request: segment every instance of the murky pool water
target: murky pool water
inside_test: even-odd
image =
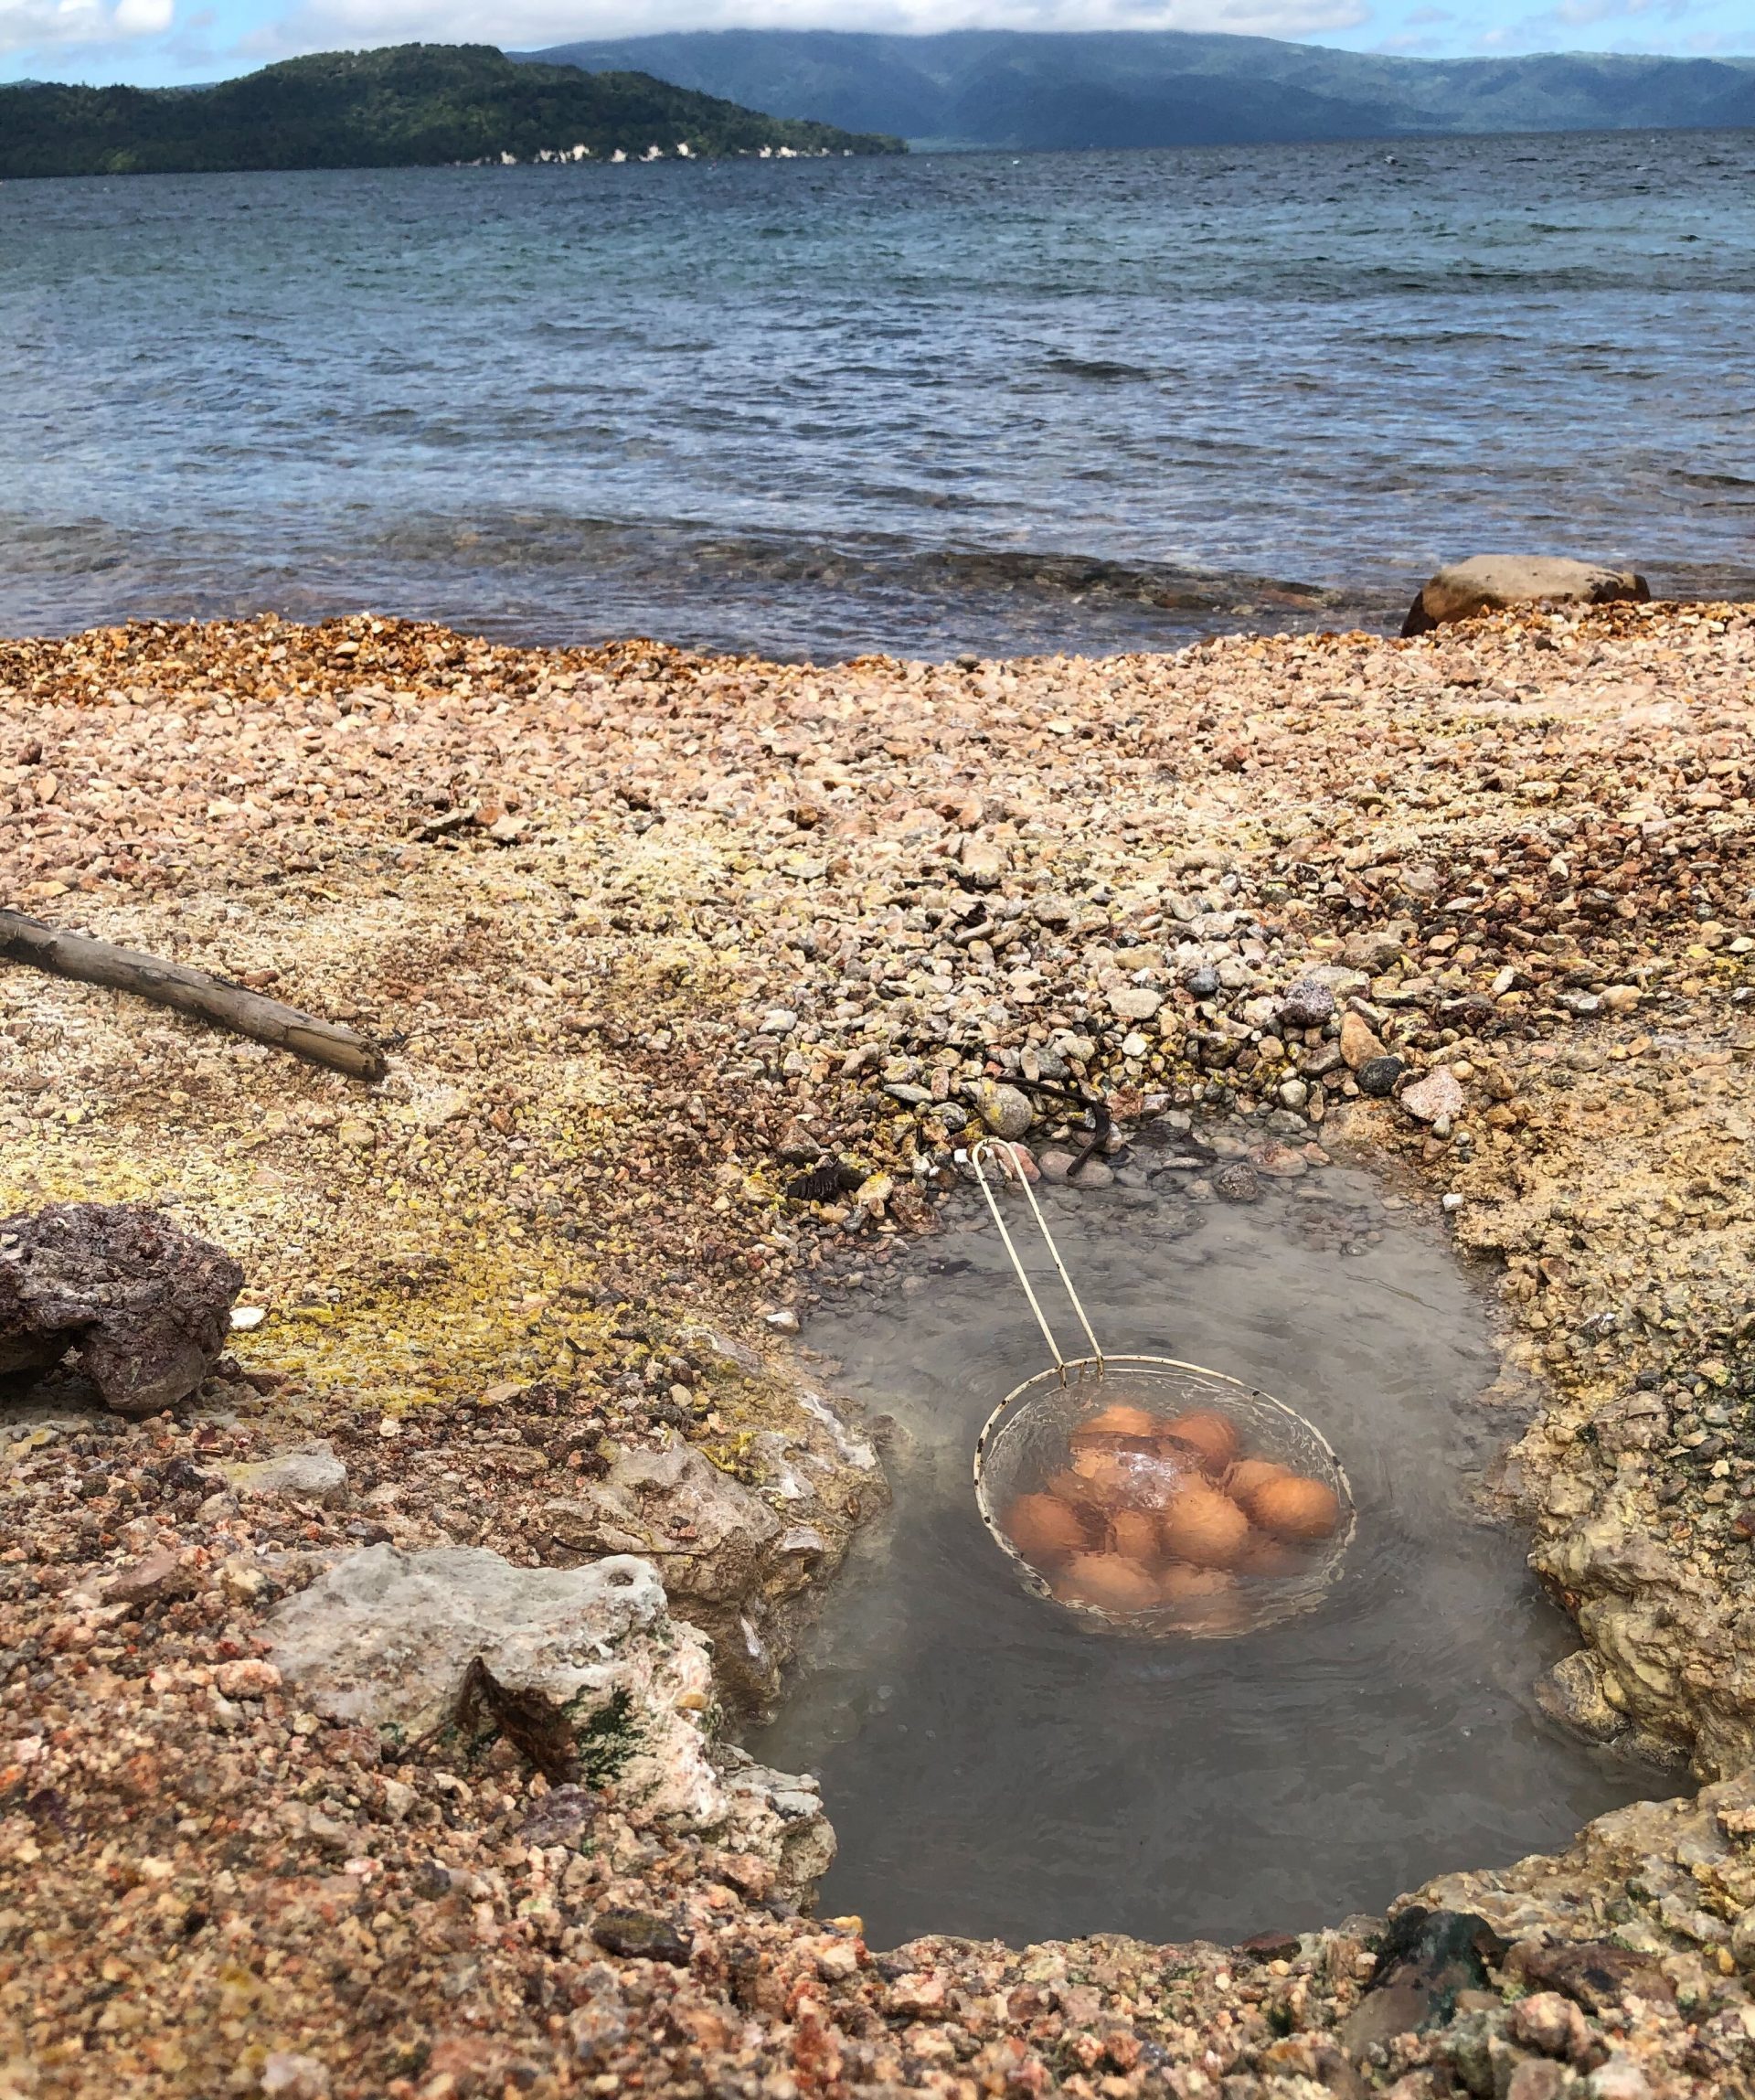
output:
[[[766,1762],[819,1773],[842,1849],[822,1896],[825,1913],[858,1913],[875,1945],[932,1930],[1021,1941],[1111,1929],[1157,1940],[1301,1928],[1367,1909],[1447,1868],[1502,1863],[1564,1841],[1590,1817],[1673,1783],[1579,1745],[1543,1719],[1530,1693],[1536,1673],[1574,1645],[1562,1617],[1537,1591],[1517,1540],[1471,1518],[1469,1486],[1517,1424],[1480,1401],[1497,1370],[1484,1311],[1437,1230],[1383,1206],[1370,1179],[1334,1166],[1269,1189],[1249,1209],[1186,1199],[1186,1174],[1159,1173],[1140,1188],[1044,1192],[1044,1204],[1104,1347],[1189,1358],[1274,1392],[1320,1426],[1348,1466],[1360,1514],[1344,1576],[1316,1613],[1238,1640],[1161,1643],[1106,1636],[1025,1592],[976,1516],[969,1478],[973,1440],[991,1407],[1047,1359],[994,1231],[974,1221],[933,1242],[924,1268],[886,1300],[819,1315],[804,1341],[839,1365],[834,1382],[892,1421],[893,1510],[863,1536],[807,1643],[782,1713],[750,1743]]]

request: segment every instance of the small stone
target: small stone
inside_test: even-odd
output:
[[[1220,982],[1217,971],[1209,965],[1201,965],[1186,971],[1182,980],[1184,988],[1198,1000],[1207,1000],[1215,997],[1220,989]]]
[[[1623,1016],[1633,1012],[1642,1002],[1643,993],[1639,987],[1627,985],[1617,985],[1607,987],[1601,995],[1600,1003],[1603,1011],[1615,1016]]]
[[[1450,1191],[1443,1194],[1441,1199],[1441,1206],[1444,1213],[1453,1215],[1459,1212],[1464,1207],[1465,1198],[1461,1192]]]
[[[1327,985],[1312,976],[1304,976],[1290,986],[1282,998],[1279,1010],[1281,1018],[1291,1026],[1301,1029],[1323,1026],[1335,1014],[1335,1003],[1334,992]]]
[[[801,1331],[801,1324],[796,1314],[788,1308],[781,1308],[764,1316],[764,1323],[782,1334],[795,1335]]]
[[[1652,2089],[1649,2082],[1633,2059],[1625,2055],[1616,2055],[1590,2073],[1585,2082],[1585,2091],[1590,2100],[1651,2100]]]
[[[1357,1071],[1356,1079],[1361,1093],[1376,1098],[1384,1098],[1391,1094],[1406,1070],[1403,1060],[1392,1055],[1369,1058]]]
[[[268,2055],[263,2063],[260,2079],[260,2091],[271,2100],[325,2100],[331,2090],[329,2071],[321,2062],[308,2055],[286,2052],[276,2052]]]
[[[799,1016],[794,1010],[778,1007],[770,1009],[761,1016],[759,1024],[759,1032],[765,1035],[781,1038],[791,1034],[798,1026]]]
[[[1563,2064],[1544,2057],[1531,2057],[1515,2064],[1505,2089],[1505,2100],[1559,2100],[1573,2088],[1571,2075]]]
[[[337,1126],[336,1135],[341,1143],[352,1149],[366,1152],[375,1149],[377,1142],[376,1133],[369,1124],[359,1118],[348,1118]]]
[[[1277,1960],[1292,1961],[1302,1952],[1302,1942],[1296,1934],[1268,1931],[1254,1935],[1236,1945],[1231,1952],[1261,1964]]]
[[[1123,1056],[1135,1059],[1145,1056],[1151,1048],[1149,1039],[1136,1030],[1130,1032],[1124,1037],[1121,1046]]]
[[[112,1578],[106,1586],[103,1595],[112,1603],[135,1604],[192,1595],[199,1586],[192,1572],[183,1567],[173,1551],[159,1547]]]
[[[232,1331],[242,1332],[252,1331],[261,1327],[267,1316],[267,1308],[257,1306],[239,1306],[232,1308],[229,1324]]]
[[[962,880],[966,887],[983,890],[991,890],[999,886],[1007,867],[1007,857],[1004,848],[995,843],[971,836],[964,838],[959,857],[959,868]]]
[[[1233,1204],[1252,1203],[1260,1198],[1260,1189],[1256,1169],[1246,1161],[1229,1161],[1216,1169],[1211,1178],[1212,1189],[1221,1199]]]
[[[298,1449],[281,1453],[262,1463],[231,1466],[227,1472],[233,1485],[245,1492],[333,1506],[346,1502],[349,1482],[346,1466],[324,1439]]]
[[[1303,1078],[1292,1078],[1282,1082],[1276,1091],[1278,1100],[1286,1110],[1301,1113],[1306,1106],[1310,1097],[1310,1087]]]
[[[1551,1944],[1525,1943],[1516,1951],[1525,1979],[1535,1987],[1559,1990],[1581,2005],[1586,2011],[1600,2016],[1615,2010],[1628,1994],[1663,2004],[1674,2004],[1675,1988],[1652,1957],[1608,1942],[1562,1942]]]
[[[691,1943],[668,1922],[650,1913],[629,1910],[613,1910],[598,1913],[591,1921],[591,1936],[612,1956],[662,1962],[677,1967],[686,1967],[690,1957]]]
[[[1135,986],[1119,986],[1108,995],[1108,1002],[1112,1012],[1120,1018],[1134,1021],[1149,1021],[1156,1015],[1163,1003],[1163,994],[1148,987]]]
[[[1106,1189],[1114,1183],[1114,1172],[1106,1163],[1096,1157],[1089,1158],[1074,1176],[1070,1171],[1078,1154],[1063,1148],[1052,1147],[1042,1152],[1037,1162],[1043,1178],[1052,1183],[1067,1184],[1080,1189]]]
[[[1420,1122],[1434,1123],[1444,1117],[1452,1117],[1463,1108],[1464,1099],[1461,1086],[1447,1066],[1438,1066],[1420,1081],[1404,1088],[1399,1098],[1399,1104],[1409,1116]]]
[[[1384,1046],[1377,1034],[1360,1015],[1349,1011],[1343,1016],[1340,1026],[1339,1048],[1341,1058],[1349,1069],[1356,1073],[1367,1062],[1385,1056]]]
[[[876,1213],[879,1212],[896,1190],[894,1180],[889,1175],[878,1171],[867,1177],[854,1193],[854,1202]]]
[[[930,1972],[918,1972],[899,1977],[891,1983],[887,1997],[887,2009],[893,2014],[908,2018],[931,2020],[942,2015],[947,2009],[947,1992],[943,1979]]]
[[[984,1080],[978,1090],[976,1106],[989,1130],[997,1136],[1009,1139],[1021,1138],[1028,1130],[1034,1118],[1034,1109],[1027,1096],[1017,1088]]]
[[[1584,2021],[1579,2008],[1563,1994],[1552,1990],[1535,1993],[1514,2006],[1508,2027],[1515,2041],[1550,2058],[1562,2058],[1573,2053],[1577,2045],[1584,2037]]]
[[[822,1146],[799,1120],[793,1119],[782,1131],[774,1146],[778,1157],[788,1164],[803,1165],[813,1163],[822,1156]]]
[[[1299,1179],[1309,1172],[1309,1162],[1301,1152],[1282,1143],[1269,1142],[1253,1149],[1249,1157],[1258,1171],[1273,1178]]]
[[[1383,932],[1367,932],[1350,935],[1342,945],[1341,960],[1344,965],[1370,977],[1383,975],[1403,959],[1405,946],[1392,935]]]

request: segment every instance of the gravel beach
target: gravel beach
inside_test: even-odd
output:
[[[0,646],[0,865],[17,909],[250,985],[383,1041],[390,1074],[369,1087],[120,995],[9,965],[0,975],[0,1215],[69,1201],[152,1203],[243,1268],[229,1348],[190,1402],[143,1422],[104,1412],[71,1370],[0,1402],[0,2094],[431,2100],[652,2091],[762,2100],[872,2093],[1313,2100],[1320,2094],[1609,2100],[1755,2093],[1755,1366],[1751,1362],[1755,608],[1704,603],[1505,614],[1404,642],[1356,634],[1224,639],[1171,656],[785,666],[657,646],[517,651],[393,621],[138,626]],[[800,1615],[886,1490],[867,1429],[787,1355],[811,1304],[899,1271],[963,1190],[955,1151],[979,1127],[1020,1132],[1051,1173],[1067,1130],[1033,1115],[1016,1079],[1101,1084],[1119,1128],[1257,1132],[1214,1199],[1248,1200],[1252,1177],[1346,1154],[1443,1219],[1498,1308],[1507,1443],[1491,1493],[1581,1636],[1541,1694],[1558,1722],[1675,1767],[1677,1798],[1603,1818],[1565,1856],[1448,1875],[1380,1917],[1229,1949],[1103,1938],[1018,1949],[934,1938],[884,1951],[809,1905],[833,1842],[811,1784],[752,1765],[730,1741],[777,1688]],[[551,1690],[535,1718],[497,1688],[461,1701],[462,1626]]]

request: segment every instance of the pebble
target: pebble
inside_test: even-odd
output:
[[[1398,1098],[1400,1108],[1410,1117],[1431,1125],[1453,1116],[1463,1108],[1464,1098],[1462,1087],[1448,1067],[1439,1065],[1422,1079],[1403,1088]]]
[[[1335,996],[1328,985],[1313,976],[1304,976],[1293,983],[1283,995],[1280,1003],[1280,1014],[1282,1020],[1298,1029],[1320,1027],[1329,1020],[1335,1011]]]
[[[1357,1082],[1362,1093],[1372,1097],[1386,1097],[1392,1093],[1407,1068],[1402,1061],[1395,1056],[1387,1055],[1369,1059],[1358,1069]]]
[[[1247,1204],[1258,1200],[1260,1193],[1260,1182],[1255,1168],[1244,1161],[1230,1161],[1218,1167],[1210,1177],[1212,1192],[1229,1204]],[[1189,1193],[1194,1195],[1195,1188],[1191,1187]]]
[[[1029,1129],[1034,1119],[1034,1109],[1028,1096],[1016,1087],[984,1081],[978,1091],[976,1106],[988,1128],[994,1135],[1008,1139],[1021,1139]]]

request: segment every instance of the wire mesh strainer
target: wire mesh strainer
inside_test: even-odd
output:
[[[1033,1592],[1108,1627],[1149,1636],[1221,1637],[1246,1633],[1316,1606],[1337,1576],[1355,1527],[1354,1503],[1345,1471],[1322,1433],[1286,1404],[1219,1372],[1165,1357],[1103,1353],[1025,1173],[1008,1142],[986,1138],[971,1151],[972,1167],[1054,1363],[1012,1390],[988,1417],[976,1442],[973,1481],[981,1518]],[[997,1161],[1020,1188],[1090,1349],[1088,1357],[1065,1358],[1025,1268],[985,1169]]]

